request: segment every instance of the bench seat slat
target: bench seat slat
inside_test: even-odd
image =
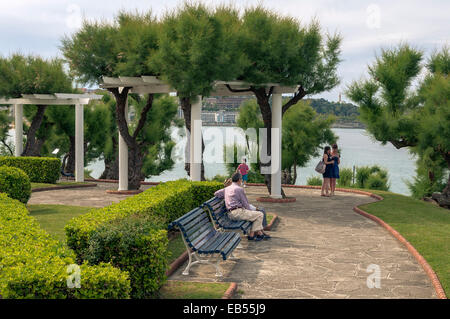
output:
[[[197,250],[205,243],[218,234],[213,228],[207,230],[199,236],[198,237],[198,238],[191,242],[193,248]]]
[[[209,221],[208,215],[207,214],[203,214],[201,215],[200,215],[195,219],[189,222],[188,224],[184,225],[183,226],[184,232],[186,232],[186,233],[193,229],[198,225],[202,223],[206,220]]]
[[[222,250],[221,254],[224,261],[225,260],[228,258],[228,257],[237,246],[240,243],[241,239],[239,235],[235,233],[236,237],[235,235]]]
[[[212,253],[217,253],[221,251],[217,251],[222,243],[226,242],[232,237],[229,235],[233,235],[233,233],[220,233],[220,236],[217,236],[213,242],[211,239],[211,241],[207,243],[202,247],[201,246],[201,251],[206,251],[206,252],[210,251]]]

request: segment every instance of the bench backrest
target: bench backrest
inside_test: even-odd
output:
[[[224,199],[216,198],[218,197],[214,197],[209,200],[203,204],[208,210],[211,215],[211,218],[219,225],[223,225],[228,222],[230,221],[225,204]]]
[[[183,237],[188,245],[195,251],[197,250],[205,243],[217,233],[213,225],[207,212],[200,207],[199,207],[192,210],[186,214],[176,220],[169,225],[169,229],[178,228],[182,233]]]

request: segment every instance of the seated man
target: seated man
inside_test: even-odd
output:
[[[251,209],[244,191],[242,187],[240,186],[242,182],[242,177],[240,173],[235,173],[232,177],[232,184],[224,189],[218,190],[215,194],[216,197],[225,199],[225,203],[230,219],[235,220],[245,220],[253,222],[251,230],[248,237],[248,240],[253,240],[258,241],[269,238],[271,237],[263,233],[263,218],[264,216],[262,212]]]

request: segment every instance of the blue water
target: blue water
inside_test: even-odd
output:
[[[407,149],[402,149],[398,150],[390,144],[384,146],[380,143],[371,139],[366,131],[362,129],[333,129],[334,133],[339,137],[338,143],[341,153],[341,163],[340,167],[347,167],[352,168],[353,166],[378,165],[388,170],[391,191],[402,194],[409,195],[410,193],[405,181],[411,181],[415,173],[415,157],[409,153]],[[174,129],[172,133],[172,137],[177,144],[174,157],[175,161],[174,167],[170,170],[164,172],[158,176],[153,176],[147,181],[165,181],[188,177],[184,169],[184,149],[186,142],[186,136],[180,136],[181,131]],[[210,146],[217,143],[204,143],[207,144],[205,151],[205,174],[207,178],[211,178],[218,174],[222,175],[226,175],[225,163],[221,163],[222,156],[221,152],[222,146],[217,147],[219,154],[212,154]],[[296,183],[298,185],[305,185],[308,177],[321,175],[316,173],[314,169],[320,157],[310,160],[306,167],[298,168],[298,177]],[[240,135],[239,130],[231,128],[219,127],[204,127],[202,131],[209,130],[210,135],[217,133],[222,140],[227,144],[231,144],[233,139],[230,135],[225,133],[227,129],[231,129],[236,135]],[[96,178],[100,176],[104,168],[103,162],[95,162],[86,168],[92,170],[92,176]],[[205,140],[210,139],[210,137],[205,137]]]

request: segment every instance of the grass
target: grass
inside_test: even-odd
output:
[[[266,214],[267,225],[269,225],[274,217],[274,215],[269,213]]]
[[[40,224],[42,228],[52,235],[54,235],[59,241],[65,242],[66,238],[65,236],[64,227],[68,221],[74,217],[84,214],[93,208],[91,207],[68,206],[62,205],[42,205],[28,205],[27,207],[30,213],[30,215],[35,217]]]
[[[221,299],[224,294],[229,287],[230,283],[207,283],[191,282],[173,281],[169,281],[160,289],[160,298],[163,299]]]
[[[169,241],[168,248],[170,255],[168,259],[168,263],[170,264],[175,260],[183,253],[187,250],[182,239],[182,237],[180,233],[179,233]]]
[[[72,182],[69,181],[65,182],[57,182],[56,184],[42,183],[38,183],[32,182],[31,185],[32,189],[41,188],[47,188],[57,186],[76,185],[87,184],[91,184],[88,182]]]
[[[447,295],[450,296],[450,211],[446,209],[438,207],[432,204],[405,196],[388,192],[370,190],[374,193],[382,196],[384,200],[360,206],[359,207],[367,212],[380,218],[391,226],[410,242],[427,261],[436,273]]]

